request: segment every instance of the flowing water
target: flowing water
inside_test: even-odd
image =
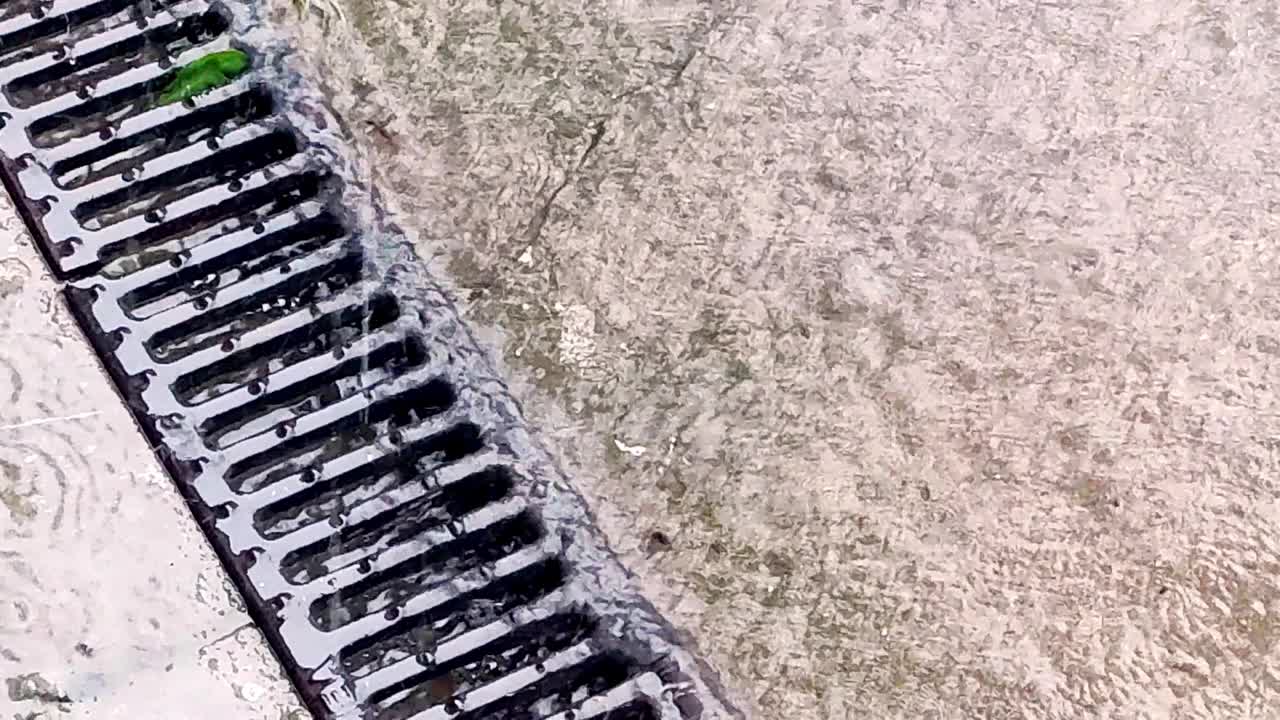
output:
[[[355,137],[369,150],[373,174],[478,325],[486,326],[528,411],[586,492],[623,557],[762,718],[1280,718],[1280,557],[1276,441],[1280,436],[1277,218],[1277,14],[1262,3],[1057,3],[777,0],[737,2],[399,2],[346,0],[347,24],[288,19]]]

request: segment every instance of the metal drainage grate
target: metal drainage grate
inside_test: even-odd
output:
[[[64,280],[69,304],[205,531],[311,711],[321,718],[421,719],[690,720],[740,716],[724,703],[710,673],[675,641],[673,631],[633,589],[594,528],[585,507],[528,432],[515,405],[441,292],[423,277],[407,243],[358,183],[332,119],[285,62],[286,48],[260,23],[258,6],[160,0],[16,0],[0,7],[0,174],[52,268]],[[233,45],[252,54],[254,72],[188,103],[158,106],[152,100],[183,64]]]

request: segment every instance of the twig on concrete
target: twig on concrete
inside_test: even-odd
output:
[[[90,411],[87,412],[69,415],[36,419],[14,424],[0,426],[0,431],[21,429],[72,420],[84,419],[100,415],[102,411]]]

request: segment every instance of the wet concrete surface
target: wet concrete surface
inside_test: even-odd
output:
[[[891,3],[395,2],[345,0],[345,22],[279,12],[375,166],[373,178],[420,236],[420,247],[500,353],[518,395],[592,501],[616,548],[760,718],[1259,718],[1280,716],[1280,547],[1276,540],[1277,340],[1276,190],[1278,19],[1264,3]]]
[[[1268,718],[1280,715],[1280,506],[1276,499],[1280,333],[1273,157],[1280,131],[1275,103],[1280,21],[1265,3],[860,3],[390,3],[348,0],[343,21],[277,13],[376,169],[372,177],[506,365],[516,393],[593,504],[616,549],[759,718]],[[242,623],[221,585],[204,576],[213,561],[57,306],[29,248],[19,247],[0,264],[4,330],[0,375],[60,379],[25,383],[0,426],[92,412],[101,414],[0,431],[5,472],[0,587],[0,666],[32,712],[62,702],[89,718],[93,693],[147,715],[156,696],[208,698],[173,718],[235,707],[238,717],[277,717],[242,697],[245,682],[279,698],[255,640],[217,641]],[[241,660],[206,664],[199,648],[209,641]]]
[[[173,487],[160,468],[65,309],[21,223],[6,198],[0,204],[0,718],[23,720],[58,718],[154,720],[236,718],[292,720],[303,718],[276,664]]]

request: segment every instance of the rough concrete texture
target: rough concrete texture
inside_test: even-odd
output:
[[[890,3],[402,2],[343,0],[346,22],[278,13],[378,168],[375,179],[420,235],[420,246],[503,357],[517,393],[595,506],[615,546],[760,718],[1271,718],[1280,716],[1280,513],[1276,478],[1280,406],[1270,387],[1280,369],[1280,264],[1276,247],[1278,15],[1264,2]]]
[[[1280,272],[1275,244],[1278,18],[1267,3],[766,3],[347,3],[347,24],[279,13],[379,168],[375,179],[506,362],[517,392],[594,506],[625,559],[761,718],[1270,718],[1280,715],[1280,512],[1275,485],[1280,408],[1269,386],[1280,369]],[[0,709],[19,717],[153,718],[288,717],[282,689],[215,572],[208,551],[66,319],[10,213],[0,214],[0,674]]]
[[[300,720],[304,717],[257,630],[253,627],[196,526],[74,325],[7,198],[0,197],[0,694],[0,719],[7,720],[225,720]]]

